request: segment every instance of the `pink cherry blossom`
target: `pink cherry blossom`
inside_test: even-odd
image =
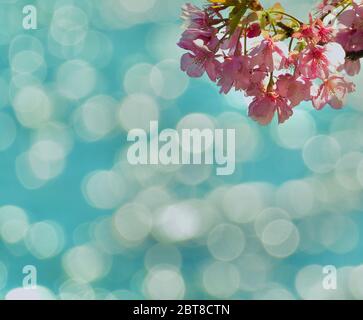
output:
[[[306,78],[316,79],[317,78],[324,79],[328,77],[331,71],[333,71],[341,65],[344,64],[345,52],[339,44],[335,43],[330,43],[325,46],[315,45],[317,46],[309,46],[301,52],[298,63],[298,71]]]
[[[280,124],[292,116],[293,112],[291,108],[289,107],[287,99],[281,96],[275,92],[266,92],[261,95],[254,98],[249,107],[249,116],[256,121],[262,125],[266,125],[270,123],[274,116],[276,112],[278,116],[278,121]]]
[[[291,51],[285,59],[283,59],[282,64],[283,68],[288,69],[293,68],[293,69],[297,68],[299,57],[300,56],[298,52],[294,51]]]
[[[363,37],[363,28],[362,30],[346,28],[338,32],[335,38],[335,41],[339,43],[346,51],[351,52],[363,50],[363,45],[362,41]]]
[[[293,34],[293,37],[300,39],[305,39],[311,41],[318,42],[319,40],[319,38],[315,29],[315,26],[311,13],[309,17],[310,19],[310,24],[305,24],[301,25],[300,30],[297,32]]]
[[[322,2],[318,4],[317,9],[318,14],[323,15],[327,14],[333,11],[335,7],[335,5],[341,0],[323,0]]]
[[[249,73],[245,74],[241,74],[240,78],[241,80],[236,83],[236,89],[239,90],[244,90],[247,96],[255,96],[259,95],[265,90],[265,86],[264,81],[267,78],[268,74],[263,68],[256,67],[258,68],[249,69]]]
[[[308,101],[311,97],[311,90],[312,84],[310,80],[306,78],[301,77],[295,78],[297,77],[293,75],[288,74],[284,75],[280,75],[278,79],[276,84],[278,93],[283,97],[287,98],[290,102],[290,107],[294,107],[298,105],[303,101]]]
[[[329,26],[328,27],[324,25],[324,23],[319,19],[318,18],[315,22],[315,26],[317,37],[318,35],[319,40],[318,42],[322,43],[326,43],[330,42],[333,38],[333,28]]]
[[[281,43],[276,42],[271,38],[265,38],[261,43],[261,44],[252,49],[250,53],[251,59],[252,64],[259,66],[261,68],[265,68],[267,72],[271,72],[275,69],[277,70],[282,67],[282,63],[286,58],[287,54],[287,50],[285,46]]]
[[[363,6],[354,5],[352,9],[347,10],[341,14],[338,18],[339,24],[339,30],[336,36],[336,41],[342,45],[345,50],[349,52],[353,52],[363,50]]]
[[[195,47],[193,53],[187,53],[182,56],[181,63],[181,69],[187,73],[191,77],[200,77],[204,74],[205,70],[212,81],[216,81],[218,73],[220,69],[220,62],[216,59],[214,50],[213,51],[200,40],[195,40],[194,43]]]
[[[354,90],[354,85],[343,77],[344,74],[351,76],[358,74],[361,68],[360,59],[363,55],[363,0],[344,1],[340,0],[322,0],[315,15],[309,13],[309,20],[306,24],[284,10],[266,11],[257,0],[258,6],[247,5],[250,2],[241,1],[241,9],[232,1],[211,1],[202,9],[188,3],[183,10],[183,17],[187,28],[183,33],[178,45],[188,51],[181,58],[181,69],[192,77],[200,77],[206,72],[210,79],[216,83],[222,93],[226,94],[233,90],[244,92],[247,97],[253,97],[249,109],[249,115],[263,126],[269,124],[277,113],[278,122],[282,123],[293,114],[293,109],[304,101],[311,101],[314,108],[320,109],[328,104],[337,109],[342,107],[347,94]],[[268,12],[271,19],[260,19]],[[290,44],[288,50],[286,44]]]
[[[319,77],[324,78],[328,76],[329,72],[329,63],[328,59],[325,54],[327,50],[321,46],[308,46],[301,54],[298,63],[298,70],[304,77],[309,78],[315,79]]]
[[[194,4],[186,3],[182,8],[182,13],[181,17],[185,22],[185,26],[188,28],[192,28],[199,29],[208,28],[209,26],[209,18],[207,13],[196,6],[192,5]]]
[[[354,92],[355,88],[354,84],[348,81],[342,76],[334,75],[329,78],[323,82],[318,89],[317,94],[313,97],[312,102],[313,100],[313,106],[318,110],[322,109],[325,105],[329,104],[333,109],[339,109],[343,107],[345,97],[349,93]]]
[[[195,45],[194,41],[197,40],[201,40],[206,44],[213,44],[213,42],[215,46],[218,41],[218,40],[216,36],[216,31],[214,28],[210,28],[206,30],[196,29],[188,29],[184,31],[180,40],[178,43],[178,46],[186,50],[191,50],[195,49]]]
[[[340,15],[338,18],[338,22],[345,27],[351,27],[354,23],[356,20],[356,11],[352,8],[353,9],[349,9],[340,14]]]
[[[260,36],[261,32],[261,29],[258,23],[252,23],[247,30],[246,34],[248,38],[254,38]]]
[[[220,48],[224,50],[229,50],[228,53],[230,55],[234,55],[241,54],[242,49],[242,45],[240,37],[242,31],[241,28],[236,28],[235,32],[227,39],[221,44]]]
[[[304,24],[301,26],[299,31],[293,34],[293,37],[300,39],[303,39],[313,44],[323,43],[327,43],[332,40],[333,36],[333,31],[332,27],[326,26],[324,24],[320,19],[315,19],[315,21],[310,13],[309,19],[310,17],[310,23],[308,24]]]
[[[342,67],[341,69],[345,70],[346,73],[350,76],[354,76],[358,74],[360,72],[361,68],[361,64],[359,59],[356,60],[346,59],[345,63]]]
[[[233,56],[225,58],[225,59],[221,66],[221,71],[219,79],[218,84],[221,88],[221,92],[226,94],[230,91],[233,86],[235,86],[237,90],[240,89],[247,89],[250,83],[249,77],[245,77],[249,72],[249,58],[246,56]]]

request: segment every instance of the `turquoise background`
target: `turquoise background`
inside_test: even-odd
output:
[[[363,298],[362,204],[363,177],[362,76],[356,76],[357,91],[348,100],[344,110],[325,109],[317,112],[308,103],[297,107],[295,116],[282,126],[261,127],[247,117],[247,101],[241,93],[219,94],[217,87],[206,78],[190,79],[179,70],[179,58],[183,52],[175,46],[182,31],[179,16],[183,0],[92,0],[76,1],[58,0],[20,1],[0,0],[0,289],[0,298],[79,299],[358,299]],[[128,130],[157,119],[161,128],[180,128],[191,124],[216,128],[236,128],[237,162],[235,175],[223,177],[215,175],[215,167],[185,166],[166,168],[160,166],[132,167],[126,160]],[[314,1],[281,1],[288,11],[305,20]],[[26,31],[22,26],[24,6],[32,3],[37,9],[38,29]],[[338,269],[337,290],[324,290],[322,266],[333,265]],[[27,264],[37,268],[37,289],[22,289],[24,275],[22,271]],[[203,1],[191,1],[198,6]]]

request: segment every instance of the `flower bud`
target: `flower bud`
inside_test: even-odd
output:
[[[248,3],[248,5],[249,9],[250,9],[254,11],[259,11],[263,10],[263,8],[259,0],[249,0]]]

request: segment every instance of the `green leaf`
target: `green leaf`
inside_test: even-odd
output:
[[[232,35],[235,31],[238,26],[238,25],[246,12],[248,8],[245,1],[239,5],[234,7],[234,8],[231,12],[229,18],[230,19],[229,30],[230,35]]]

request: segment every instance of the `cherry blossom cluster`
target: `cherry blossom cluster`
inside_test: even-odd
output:
[[[249,116],[263,125],[269,124],[277,113],[278,122],[282,123],[293,115],[294,108],[304,101],[311,101],[314,108],[320,110],[328,105],[336,109],[342,108],[347,95],[355,90],[355,85],[345,77],[357,75],[360,70],[360,59],[363,55],[363,0],[323,0],[309,15],[309,22],[304,22],[286,12],[279,3],[266,10],[258,0],[209,0],[205,7],[201,9],[191,4],[185,4],[182,16],[186,27],[178,44],[182,48],[188,51],[181,57],[181,69],[191,77],[200,77],[206,73],[211,81],[215,82],[223,94],[227,94],[230,90],[243,91],[251,100],[249,107]]]

